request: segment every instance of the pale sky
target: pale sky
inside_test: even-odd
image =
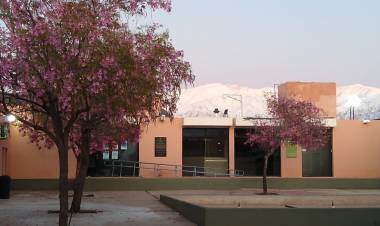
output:
[[[255,88],[269,86],[286,81],[330,81],[335,82],[339,85],[345,85],[357,83],[376,87],[380,87],[380,0],[202,0],[172,0],[173,8],[171,13],[155,12],[149,15],[147,19],[163,24],[169,31],[176,48],[184,50],[186,58],[191,62],[196,78],[196,85],[219,82],[223,83],[243,85]]]

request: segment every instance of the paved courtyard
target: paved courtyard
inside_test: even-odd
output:
[[[215,207],[235,207],[239,208],[250,207],[277,207],[282,208],[286,205],[290,205],[298,207],[325,207],[333,205],[337,207],[380,207],[380,190],[275,190],[269,190],[278,194],[269,196],[256,195],[261,191],[256,189],[243,189],[241,190],[224,191],[218,190],[189,190],[167,191],[150,191],[152,192],[138,191],[106,192],[93,192],[85,194],[93,194],[95,197],[84,197],[83,204],[83,209],[90,210],[99,210],[103,212],[95,214],[79,214],[72,217],[71,225],[76,226],[83,226],[87,225],[98,226],[116,225],[141,226],[164,226],[168,225],[189,226],[194,225],[182,216],[159,202],[159,195],[163,194],[175,197],[190,202],[206,206]],[[14,192],[10,200],[0,200],[0,225],[19,226],[29,225],[32,226],[44,226],[57,225],[58,219],[58,214],[47,214],[48,210],[58,210],[58,195],[54,192]]]
[[[93,214],[81,214],[72,216],[71,226],[113,226],[117,225],[140,226],[166,226],[170,225],[189,226],[194,225],[176,212],[167,207],[161,203],[153,196],[147,192],[141,191],[129,191],[127,192],[97,192],[91,193],[96,197],[86,197],[83,201],[83,209],[100,210],[104,212]],[[3,226],[48,226],[57,225],[58,221],[58,214],[47,214],[48,210],[58,210],[58,197],[57,193],[51,192],[17,192],[12,194],[11,200],[0,200],[0,225]]]

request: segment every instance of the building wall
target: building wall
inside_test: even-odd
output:
[[[5,175],[6,173],[6,148],[1,148],[0,151],[0,176]]]
[[[327,114],[326,117],[331,118],[336,118],[336,83],[325,83],[303,82],[287,82],[282,84],[278,87],[278,92],[279,96],[290,97],[297,97],[309,101],[313,103],[320,108]]]
[[[332,173],[334,178],[380,178],[380,166],[379,162],[380,158],[380,141],[379,137],[380,131],[380,121],[371,121],[370,123],[366,124],[359,120],[337,120],[337,126],[333,130],[333,143],[332,166]],[[288,158],[286,155],[286,148],[284,145],[281,149],[281,177],[302,177],[302,155],[301,148],[297,147],[297,154],[296,158]]]
[[[294,97],[314,103],[318,107],[322,109],[326,115],[324,117],[331,118],[336,118],[336,84],[334,83],[303,82],[287,82],[282,84],[278,88],[278,95],[285,97]],[[302,152],[300,147],[297,147],[297,156],[294,158],[288,158],[286,154],[286,147],[282,145],[281,152],[281,177],[302,177]]]
[[[286,145],[282,145],[281,148],[281,177],[295,178],[302,177],[302,154],[301,149],[298,145],[297,147],[297,152],[296,157],[287,157],[287,149]]]
[[[10,176],[13,179],[47,179],[58,178],[59,172],[58,150],[55,147],[49,150],[45,149],[40,149],[34,144],[30,142],[28,137],[23,137],[15,126],[10,126],[9,136],[7,140],[2,140],[0,143],[0,150],[4,147],[7,148],[7,155],[6,174]],[[71,151],[69,153],[69,178],[75,178],[75,164],[76,162],[75,157]]]
[[[373,121],[364,125],[362,121],[337,120],[337,125],[333,130],[333,146],[332,165],[333,177],[340,178],[380,178],[380,141],[379,137],[380,131],[380,121]],[[175,165],[182,166],[182,126],[203,127],[207,124],[210,127],[216,127],[224,121],[223,126],[229,127],[229,168],[234,169],[235,158],[234,131],[232,119],[224,118],[201,119],[197,118],[185,121],[181,117],[173,120],[157,121],[142,129],[139,145],[139,162]],[[25,179],[58,178],[59,169],[58,154],[56,147],[50,150],[44,149],[39,150],[35,144],[30,143],[28,137],[22,137],[15,126],[11,126],[9,138],[5,140],[0,140],[0,150],[7,148],[6,152],[0,153],[0,174],[5,173],[15,179]],[[296,97],[311,101],[324,110],[329,118],[336,118],[336,83],[316,83],[288,82],[279,86],[279,96]],[[281,149],[281,177],[302,177],[302,154],[301,149],[297,147],[297,155],[294,159],[287,157],[285,145]],[[173,166],[160,166],[161,169],[154,169],[153,165],[141,164],[140,177],[174,177]],[[167,152],[166,157],[155,157],[155,137],[167,137]],[[73,153],[69,151],[69,177],[74,178],[76,161]],[[182,172],[178,169],[176,176],[181,176]],[[6,164],[3,163],[6,158]]]
[[[149,125],[145,128],[143,128],[143,131],[140,137],[139,150],[139,162],[153,163],[175,165],[182,165],[182,131],[183,119],[177,118],[171,121],[167,119],[163,122],[159,120]],[[145,177],[171,177],[175,174],[171,171],[174,167],[166,166],[160,166],[162,170],[146,169],[140,168],[140,176]],[[167,137],[167,153],[166,157],[155,157],[155,137]],[[178,171],[176,175],[182,175],[182,171]],[[149,167],[153,167],[153,165],[143,165],[141,166]]]
[[[380,178],[380,121],[372,121],[367,124],[363,124],[363,122],[358,120],[337,120],[337,126],[333,132],[333,177],[352,178]]]
[[[373,121],[364,125],[362,121],[337,120],[337,127],[333,129],[333,177],[340,178],[380,178],[380,139],[378,139],[380,132],[380,121]],[[23,137],[13,125],[10,130],[10,135],[8,140],[0,140],[0,151],[3,147],[7,148],[6,156],[0,158],[7,158],[6,170],[5,174],[9,175],[15,179],[25,179],[58,178],[58,154],[55,148],[48,150],[44,149],[40,150],[34,144],[30,143],[28,137]],[[176,165],[182,165],[182,119],[175,119],[171,121],[167,119],[165,122],[158,121],[149,125],[141,135],[140,142],[139,161],[146,162]],[[302,151],[298,148],[296,158],[288,158],[286,155],[286,147],[282,147],[281,152],[281,177],[302,177]],[[154,137],[167,137],[167,157],[154,157]],[[140,175],[144,177],[170,177],[174,176],[172,171],[165,171],[163,166],[161,171],[156,172],[152,169],[141,169]],[[229,158],[229,168],[234,169],[234,144],[233,127],[230,127]],[[73,179],[75,171],[75,158],[71,152],[69,154],[69,177]],[[176,175],[180,176],[182,172],[178,171]]]
[[[234,127],[230,127],[229,130],[229,155],[228,159],[229,163],[229,166],[228,166],[230,170],[234,170],[235,168],[235,134]],[[232,173],[231,171],[230,173]]]

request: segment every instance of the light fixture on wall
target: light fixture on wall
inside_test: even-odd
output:
[[[9,114],[5,116],[5,121],[9,123],[12,123],[16,121],[16,117],[14,115],[10,114]]]
[[[371,122],[370,120],[366,119],[362,121],[364,123],[362,124],[367,124]]]
[[[168,116],[169,116],[168,112],[166,110],[162,109],[160,112],[159,116],[159,120],[162,122],[165,121],[167,115]]]

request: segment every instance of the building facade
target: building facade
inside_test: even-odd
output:
[[[126,176],[159,177],[204,176],[227,176],[236,173],[244,172],[244,176],[261,176],[263,172],[263,151],[258,147],[251,147],[245,143],[247,132],[254,130],[253,121],[240,118],[216,117],[176,118],[171,120],[167,118],[161,118],[143,128],[138,144],[128,143],[92,156],[89,172],[89,176]],[[336,85],[332,83],[312,83],[288,82],[278,86],[278,95],[312,101],[325,112],[326,125],[330,128],[331,135],[325,147],[311,151],[303,150],[299,147],[293,147],[284,145],[269,159],[268,172],[270,176],[291,178],[312,177],[361,178],[380,178],[380,139],[376,139],[380,133],[380,121],[342,120],[336,120]],[[27,137],[22,137],[15,126],[10,125],[7,139],[1,140],[0,166],[1,174],[6,174],[16,179],[58,178],[58,152],[54,149],[49,150],[39,149],[34,145],[30,143]],[[75,168],[75,157],[70,153],[69,176],[74,178]]]

